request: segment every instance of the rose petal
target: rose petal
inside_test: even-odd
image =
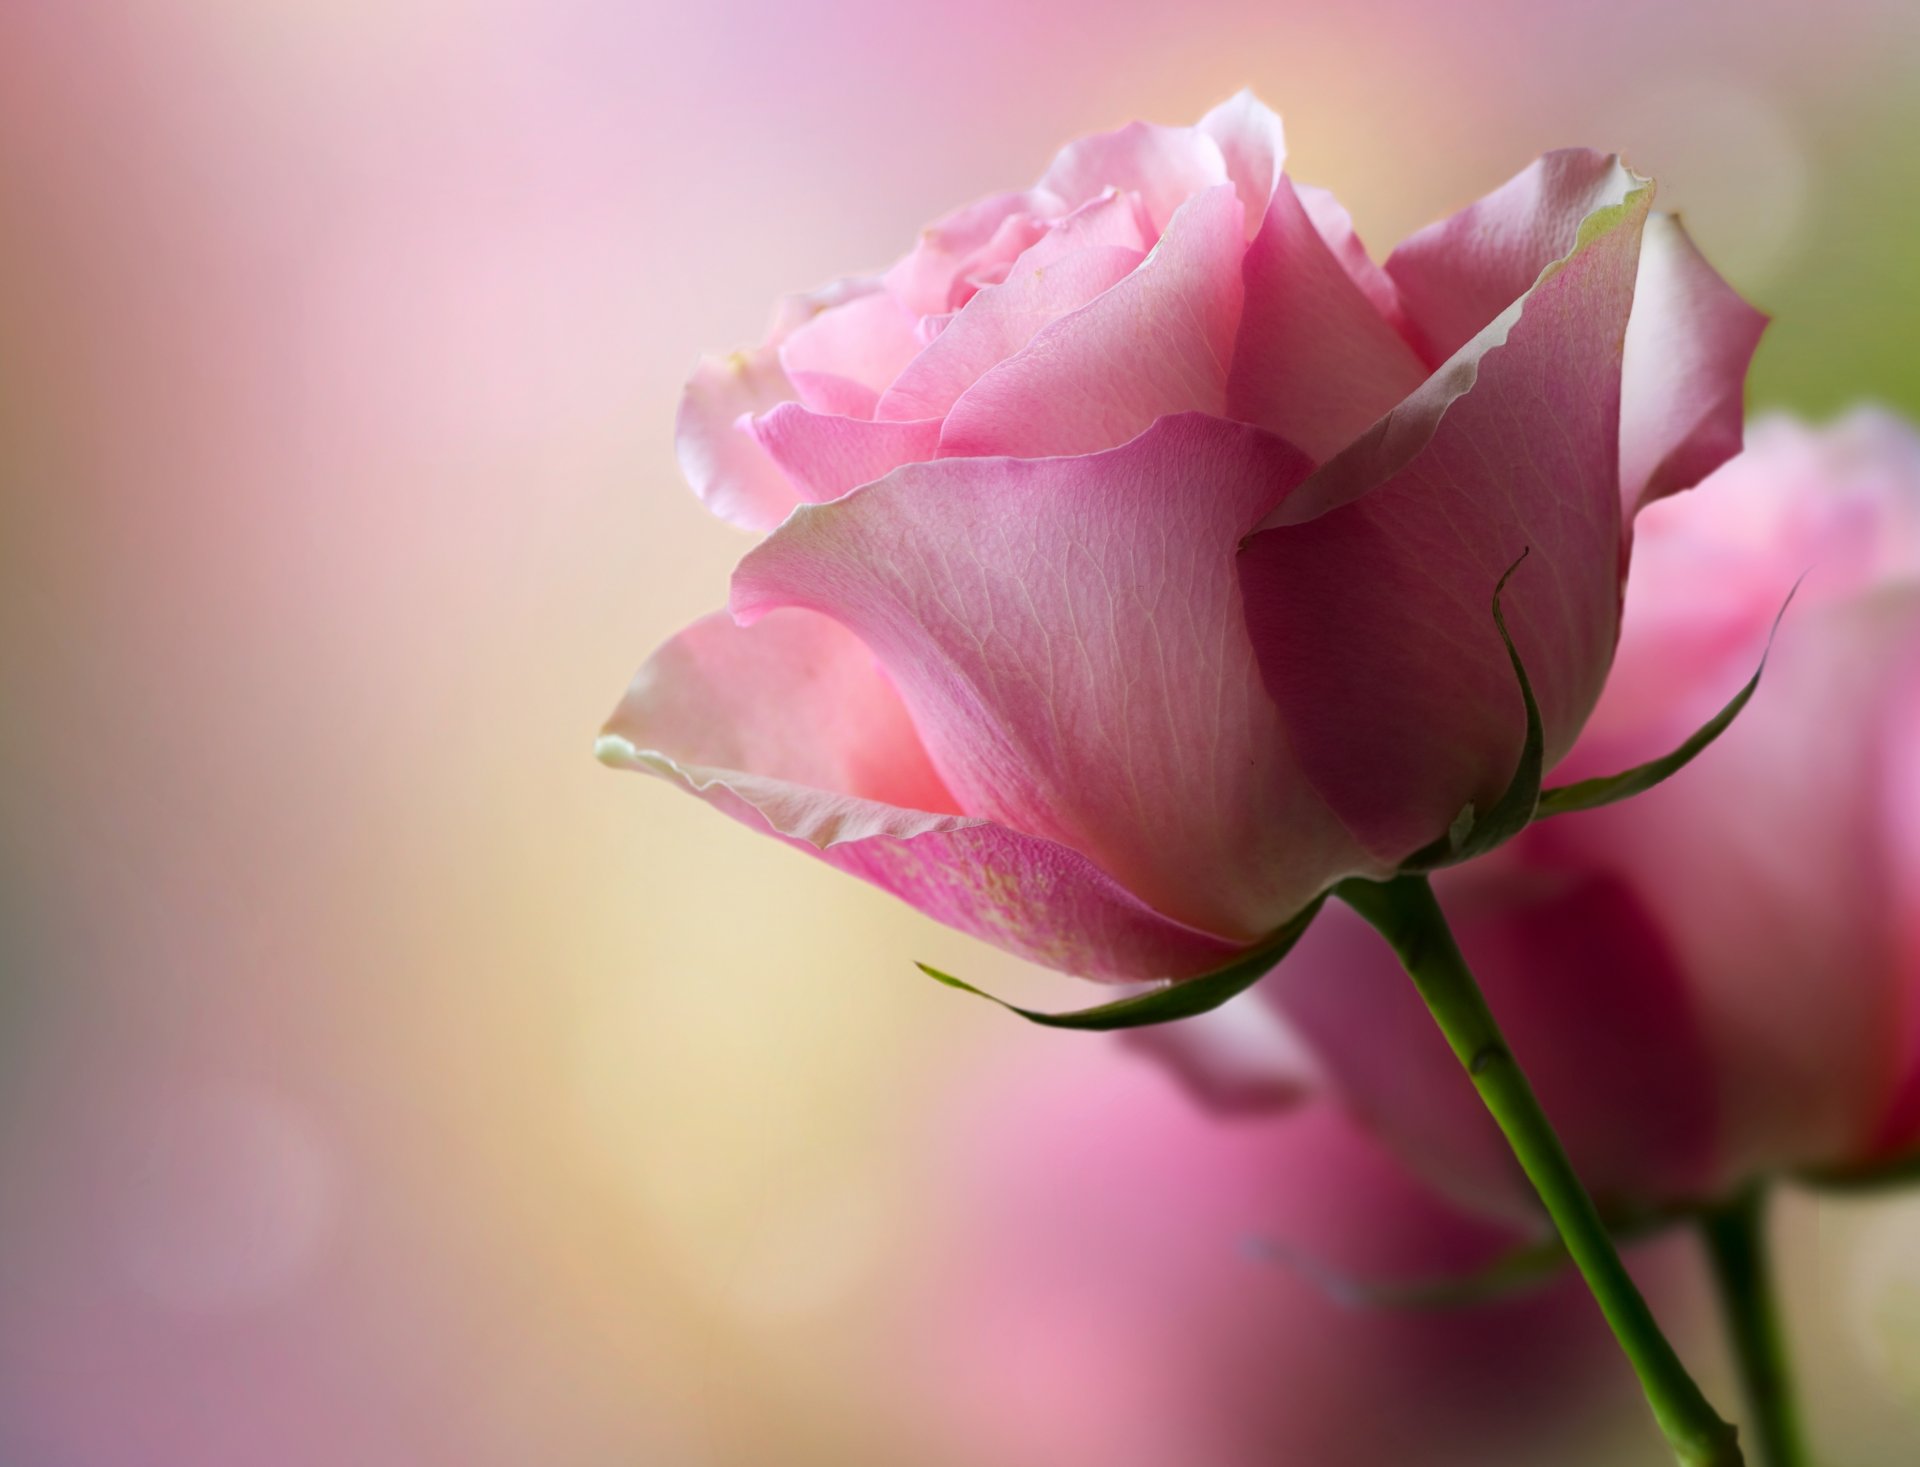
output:
[[[870,418],[879,396],[918,352],[915,317],[883,290],[821,312],[786,338],[780,349],[781,364],[801,401],[818,412]]]
[[[794,488],[769,456],[740,425],[742,417],[767,411],[793,397],[793,390],[779,364],[777,348],[764,348],[702,359],[684,389],[675,424],[676,451],[683,474],[706,506],[719,517],[751,530],[767,530],[780,522],[799,500]]]
[[[1602,775],[1657,757],[1699,727],[1752,674],[1788,593],[1799,583],[1789,621],[1829,601],[1855,598],[1882,584],[1920,579],[1920,432],[1891,414],[1864,408],[1820,430],[1777,416],[1750,425],[1747,449],[1687,495],[1653,503],[1639,517],[1619,645],[1605,689],[1576,746],[1556,773],[1556,783]],[[1761,704],[1779,701],[1770,689]]]
[[[858,639],[825,616],[783,609],[744,629],[722,614],[694,624],[649,659],[608,725],[600,750],[606,762],[671,778],[726,812],[900,896],[930,916],[1036,962],[1089,977],[1125,981],[1193,976],[1230,962],[1235,946],[1154,913],[1072,849],[961,814],[929,763],[898,696]]]
[[[779,605],[805,605],[841,620],[874,649],[902,689],[939,767],[966,809],[1080,850],[1151,906],[1193,926],[1244,939],[1275,929],[1334,876],[1367,863],[1298,775],[1285,730],[1260,688],[1231,570],[1238,539],[1307,469],[1297,452],[1266,433],[1216,419],[1191,416],[1165,420],[1121,449],[1089,457],[1034,460],[945,460],[909,466],[833,504],[804,508],[743,561],[735,577],[734,611],[747,620]]]
[[[1175,214],[1189,198],[1231,181],[1219,142],[1195,128],[1162,126],[1135,121],[1117,130],[1080,139],[1063,148],[1040,181],[1039,188],[1060,198],[1070,207],[1078,207],[1111,188],[1140,195],[1155,231],[1165,231]]]
[[[1011,220],[1048,220],[1068,211],[1065,202],[1042,189],[994,195],[961,208],[923,230],[915,248],[893,266],[884,277],[887,290],[911,314],[923,316],[949,312],[955,283],[980,261]]]
[[[780,522],[798,501],[797,492],[743,425],[743,421],[794,398],[794,389],[780,365],[781,344],[819,314],[876,292],[880,283],[870,277],[839,280],[816,291],[784,297],[777,304],[767,338],[759,348],[702,360],[685,388],[676,420],[676,451],[685,478],[712,512],[744,528],[763,531]]]
[[[1648,190],[1616,168],[1614,205],[1581,228],[1579,246],[1420,389],[1283,503],[1241,554],[1241,574],[1250,625],[1264,674],[1313,784],[1377,857],[1396,862],[1441,835],[1469,802],[1485,810],[1512,777],[1525,727],[1520,696],[1489,610],[1493,587],[1524,550],[1532,555],[1508,588],[1503,606],[1540,704],[1550,765],[1571,746],[1604,680],[1616,637],[1621,553],[1617,456],[1620,359]]]
[[[1588,149],[1569,149],[1546,154],[1503,186],[1458,213],[1416,233],[1394,250],[1385,265],[1412,326],[1424,341],[1431,361],[1448,359],[1534,285],[1543,269],[1572,252],[1580,226],[1592,213],[1621,198],[1623,170],[1616,158]]]
[[[1109,192],[1061,221],[1015,261],[1005,283],[979,290],[899,376],[879,401],[874,414],[877,419],[944,418],[956,401],[985,373],[1020,350],[1047,324],[1081,307],[1124,278],[1142,261],[1147,245],[1133,198]]]
[[[1633,310],[1626,336],[1621,407],[1621,482],[1623,513],[1628,524],[1645,503],[1694,485],[1740,450],[1742,438],[1745,376],[1768,319],[1741,299],[1701,256],[1675,217],[1654,213],[1646,226]]]
[[[1323,461],[1419,386],[1427,375],[1425,366],[1361,291],[1316,230],[1289,181],[1282,178],[1243,265],[1246,295],[1227,393],[1227,416],[1268,428]]]
[[[1910,994],[1897,925],[1886,920],[1896,901],[1883,786],[1890,691],[1920,669],[1920,588],[1852,604],[1794,609],[1776,639],[1761,695],[1708,752],[1680,776],[1625,804],[1556,823],[1584,858],[1629,873],[1682,956],[1712,1050],[1711,1078],[1726,1124],[1724,1165],[1729,1181],[1774,1168],[1844,1163],[1861,1155],[1885,1127],[1889,1096],[1897,1093]]]
[[[1806,577],[1778,632],[1759,693],[1734,725],[1683,774],[1619,807],[1552,822],[1570,856],[1629,874],[1683,953],[1715,1051],[1710,1079],[1729,1124],[1726,1165],[1731,1181],[1764,1166],[1850,1164],[1897,1147],[1914,1114],[1899,1087],[1920,1049],[1913,988],[1920,969],[1910,914],[1919,910],[1914,805],[1901,797],[1920,769],[1919,744],[1901,710],[1920,677],[1920,435],[1888,415],[1864,412],[1819,431],[1778,419],[1755,425],[1748,449],[1691,492],[1650,505],[1639,521],[1620,646],[1601,704],[1566,766],[1575,778],[1610,771],[1671,746],[1751,674],[1788,587]]]
[[[884,283],[880,278],[871,276],[843,277],[815,290],[783,296],[777,301],[765,345],[778,346],[820,314],[883,291]]]
[[[1184,204],[1146,261],[1114,287],[1038,332],[1024,349],[980,377],[955,403],[943,429],[941,456],[1041,456],[1092,453],[1124,443],[1164,415],[1190,411],[1218,414],[1224,410],[1227,374],[1243,297],[1241,207],[1230,184],[1207,189]]]
[[[876,421],[815,413],[797,403],[788,402],[753,420],[749,428],[755,440],[787,477],[805,502],[824,502],[881,477],[899,465],[933,457],[939,445],[940,421]]]
[[[1296,183],[1292,185],[1301,205],[1330,251],[1375,310],[1418,355],[1422,347],[1417,335],[1410,330],[1396,284],[1380,264],[1375,263],[1355,231],[1350,214],[1328,190]],[[1438,364],[1438,358],[1422,358],[1430,368]]]
[[[1249,90],[1245,89],[1207,113],[1197,125],[1199,131],[1213,138],[1221,150],[1229,176],[1243,204],[1248,234],[1258,229],[1275,189],[1279,186],[1286,154],[1282,120]]]
[[[1891,897],[1889,908],[1895,919],[1896,1013],[1893,1031],[1897,1037],[1896,1080],[1867,1147],[1870,1156],[1898,1158],[1920,1148],[1920,658],[1891,682],[1896,690],[1881,753],[1881,774],[1889,794],[1883,805],[1888,832]],[[1920,489],[1920,475],[1912,483]]]

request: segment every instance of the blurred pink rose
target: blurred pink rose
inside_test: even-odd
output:
[[[1670,782],[1623,804],[1540,823],[1485,861],[1444,874],[1437,883],[1466,953],[1588,1184],[1600,1199],[1629,1207],[1711,1197],[1769,1169],[1874,1167],[1920,1146],[1920,434],[1886,415],[1864,411],[1821,431],[1773,420],[1754,429],[1750,448],[1691,494],[1652,508],[1640,523],[1623,639],[1607,691],[1562,772],[1577,777],[1608,771],[1670,747],[1749,676],[1786,587],[1807,571],[1753,703],[1721,740]],[[1329,910],[1285,965],[1251,995],[1204,1019],[1140,1036],[1223,1105],[1282,1105],[1305,1084],[1303,1050],[1364,1118],[1438,1180],[1479,1199],[1527,1206],[1524,1182],[1414,992],[1378,939],[1347,912]]]
[[[1642,504],[1693,482],[1739,447],[1742,378],[1762,322],[1696,254],[1675,220],[1649,213],[1651,188],[1611,157],[1581,150],[1551,154],[1466,211],[1417,234],[1376,266],[1333,199],[1287,179],[1279,119],[1245,93],[1186,129],[1137,124],[1067,146],[1033,188],[980,201],[936,223],[891,270],[786,301],[761,347],[700,365],[682,403],[678,440],[685,473],[716,513],[769,535],[737,568],[731,610],[687,629],[648,661],[606,729],[602,757],[678,780],[717,806],[903,896],[930,914],[1044,964],[1105,980],[1188,976],[1220,966],[1343,875],[1383,873],[1506,786],[1521,744],[1523,710],[1487,605],[1500,572],[1530,547],[1507,612],[1543,708],[1550,759],[1567,751],[1598,694],[1613,651],[1630,522]]]
[[[1611,1368],[1606,1329],[1572,1277],[1473,1307],[1423,1311],[1342,1301],[1306,1275],[1317,1266],[1373,1283],[1426,1283],[1480,1268],[1521,1242],[1520,1234],[1450,1209],[1330,1106],[1255,1125],[1222,1125],[1112,1046],[1048,1047],[1043,1066],[994,1073],[957,1090],[946,1143],[928,1157],[935,1211],[927,1227],[942,1265],[899,1300],[920,1399],[909,1404],[941,1461],[1009,1467],[1467,1467],[1509,1462],[1613,1462],[1611,1422],[1643,1431],[1629,1382]],[[1649,1280],[1672,1306],[1673,1269],[1660,1258]]]

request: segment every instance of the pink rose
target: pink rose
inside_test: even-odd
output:
[[[1674,219],[1650,213],[1651,186],[1598,152],[1558,152],[1373,264],[1337,203],[1285,176],[1279,119],[1245,93],[1186,129],[1135,124],[1069,145],[1032,189],[986,199],[937,222],[890,271],[785,302],[763,346],[700,366],[678,420],[682,467],[713,510],[766,536],[735,571],[730,609],[687,629],[646,663],[605,731],[603,758],[675,779],[720,808],[902,896],[933,916],[1049,966],[1105,980],[1186,977],[1220,967],[1348,874],[1383,875],[1507,785],[1523,739],[1522,703],[1487,604],[1502,570],[1530,549],[1505,605],[1543,712],[1549,761],[1571,747],[1613,656],[1630,525],[1641,505],[1694,482],[1739,447],[1742,377],[1762,324],[1697,255]]]
[[[1623,640],[1608,688],[1563,772],[1581,778],[1668,748],[1748,677],[1786,587],[1805,570],[1808,578],[1780,629],[1759,694],[1721,740],[1671,781],[1626,803],[1540,823],[1486,860],[1442,874],[1436,883],[1465,953],[1595,1196],[1630,1207],[1709,1199],[1770,1170],[1875,1168],[1920,1148],[1920,435],[1885,415],[1865,411],[1821,431],[1773,420],[1755,429],[1750,448],[1691,494],[1650,509],[1639,526]],[[1205,1018],[1141,1036],[1212,1097],[1231,1106],[1277,1105],[1323,1081],[1432,1176],[1481,1201],[1530,1205],[1507,1151],[1391,953],[1350,913],[1329,908],[1287,963],[1254,993]]]
[[[1010,1467],[1409,1467],[1637,1461],[1607,1425],[1639,1428],[1631,1381],[1612,1369],[1608,1331],[1572,1277],[1471,1307],[1431,1310],[1341,1299],[1337,1285],[1416,1289],[1479,1271],[1532,1237],[1459,1211],[1419,1184],[1332,1106],[1254,1125],[1220,1125],[1150,1071],[1104,1046],[1045,1046],[1044,1064],[995,1068],[955,1091],[952,1115],[927,1158],[930,1194],[921,1247],[941,1261],[898,1300],[901,1373],[915,1392],[904,1405],[939,1460]],[[1671,1306],[1672,1259],[1659,1255],[1649,1279]]]

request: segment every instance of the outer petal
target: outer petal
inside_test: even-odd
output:
[[[1885,785],[1891,691],[1920,673],[1920,585],[1845,604],[1797,607],[1782,624],[1759,695],[1721,739],[1679,776],[1633,800],[1545,825],[1570,860],[1619,873],[1658,922],[1686,972],[1712,1060],[1703,1070],[1726,1121],[1721,1162],[1726,1182],[1780,1166],[1847,1164],[1872,1151],[1902,1071],[1911,979],[1897,918],[1897,864],[1889,847]]]
[[[1221,150],[1229,176],[1242,200],[1248,232],[1257,230],[1281,178],[1285,160],[1285,141],[1281,119],[1249,90],[1244,89],[1206,114],[1196,128],[1215,140]]]
[[[1865,408],[1829,427],[1814,429],[1780,416],[1761,418],[1748,429],[1748,448],[1687,497],[1651,505],[1640,518],[1619,645],[1605,691],[1560,777],[1576,780],[1632,765],[1666,752],[1702,723],[1749,677],[1788,592],[1801,581],[1788,624],[1822,605],[1863,596],[1877,586],[1920,581],[1920,432],[1891,414]],[[1751,721],[1780,701],[1770,690],[1741,720]]]
[[[1163,415],[1192,411],[1220,414],[1224,409],[1228,369],[1241,308],[1242,209],[1231,185],[1207,188],[1184,204],[1147,261],[1118,285],[1038,332],[1024,349],[980,378],[955,404],[942,432],[942,457],[1008,455],[1024,457],[1092,453],[1124,443]]]
[[[1678,778],[1624,805],[1551,823],[1567,858],[1612,867],[1637,884],[1684,956],[1715,1057],[1705,1071],[1729,1123],[1725,1164],[1730,1181],[1757,1167],[1786,1164],[1843,1166],[1913,1145],[1920,1103],[1920,1041],[1920,698],[1920,434],[1887,414],[1863,411],[1819,431],[1777,418],[1755,424],[1746,450],[1691,493],[1651,505],[1639,520],[1620,650],[1600,705],[1565,768],[1572,779],[1623,767],[1661,752],[1701,722],[1749,676],[1788,588],[1804,574],[1757,697],[1721,740]]]
[[[1330,251],[1378,314],[1390,323],[1416,353],[1422,348],[1417,335],[1409,328],[1396,284],[1381,266],[1374,262],[1355,231],[1350,214],[1328,190],[1294,183],[1294,192]],[[1428,366],[1437,365],[1438,358],[1426,358]]]
[[[1419,231],[1395,249],[1385,265],[1412,326],[1426,342],[1430,360],[1443,361],[1458,351],[1535,284],[1541,271],[1573,250],[1582,220],[1621,198],[1623,170],[1616,158],[1590,150],[1572,149],[1548,153],[1500,188],[1455,215]]]
[[[1166,419],[1123,449],[1078,459],[946,460],[910,466],[836,503],[801,510],[739,566],[733,604],[743,619],[792,603],[837,617],[872,647],[900,685],[940,769],[966,808],[1079,849],[1154,907],[1194,926],[1245,939],[1274,929],[1331,879],[1365,864],[1348,837],[1299,777],[1283,726],[1261,690],[1230,569],[1237,540],[1307,468],[1295,450],[1262,432],[1211,418]]]
[[[960,813],[926,757],[899,698],[858,639],[824,616],[791,609],[774,613],[747,630],[718,615],[696,623],[650,658],[607,726],[600,753],[607,762],[669,777],[733,816],[894,893],[935,918],[1033,961],[1085,976],[1122,981],[1191,976],[1222,965],[1235,955],[1235,946],[1178,924],[1151,910],[1073,850]]]
[[[1897,993],[1900,1011],[1894,1031],[1898,1038],[1897,1079],[1866,1148],[1871,1156],[1904,1156],[1920,1148],[1920,667],[1913,667],[1897,685],[1882,751],[1882,776],[1888,793],[1883,808],[1888,824]]]
[[[1039,330],[1060,317],[1083,306],[1130,274],[1143,258],[1149,242],[1144,238],[1133,198],[1110,192],[1057,224],[1016,260],[1004,283],[979,290],[900,375],[882,397],[874,413],[880,419],[943,418],[957,401],[982,375],[1024,347]]]
[[[793,397],[793,390],[779,364],[777,348],[764,348],[702,359],[684,389],[676,420],[676,450],[683,474],[707,507],[720,517],[750,530],[767,530],[779,523],[800,499],[795,490],[761,446],[740,428],[741,418],[764,412]]]
[[[932,458],[938,449],[940,426],[938,418],[918,421],[879,421],[815,413],[790,401],[751,421],[750,430],[755,441],[782,471],[805,502],[824,502],[881,477],[901,464]]]
[[[788,296],[778,302],[768,337],[759,348],[701,360],[684,391],[676,422],[676,451],[687,482],[714,513],[745,528],[763,531],[780,522],[799,500],[795,489],[747,431],[744,421],[796,396],[780,363],[780,349],[785,340],[821,313],[873,294],[880,286],[874,279],[847,279],[810,293]]]
[[[1657,213],[1649,219],[1643,241],[1635,302],[1626,337],[1621,408],[1621,486],[1623,511],[1628,523],[1645,503],[1692,486],[1739,451],[1742,439],[1745,375],[1768,319],[1741,299],[1699,253],[1675,217]]]
[[[780,363],[799,397],[808,406],[825,413],[869,418],[880,395],[920,349],[915,332],[916,317],[884,290],[855,299],[820,313],[791,334],[780,347]]]
[[[1532,553],[1509,589],[1505,612],[1540,702],[1550,763],[1569,748],[1604,681],[1616,636],[1621,552],[1617,461],[1620,358],[1649,190],[1616,168],[1616,202],[1582,226],[1577,247],[1410,398],[1287,500],[1248,545],[1240,560],[1249,621],[1266,679],[1313,784],[1377,857],[1395,862],[1440,835],[1469,801],[1483,808],[1507,785],[1525,727],[1521,702],[1488,607],[1499,576],[1524,550]]]
[[[1111,132],[1090,136],[1071,143],[1060,152],[1039,183],[1039,188],[1064,200],[1072,208],[1088,202],[1110,188],[1139,194],[1155,230],[1164,231],[1187,199],[1231,180],[1219,142],[1200,129],[1162,126],[1137,121]]]
[[[1728,1174],[1781,1165],[1847,1165],[1894,1146],[1903,1127],[1902,1077],[1914,1063],[1913,835],[1902,819],[1917,757],[1904,700],[1920,680],[1920,437],[1885,414],[1860,413],[1832,428],[1812,431],[1778,419],[1755,425],[1750,447],[1693,492],[1649,506],[1639,524],[1620,654],[1592,727],[1568,762],[1577,777],[1646,757],[1698,722],[1750,674],[1787,587],[1805,573],[1803,589],[1781,625],[1760,693],[1734,726],[1684,774],[1624,805],[1555,822],[1587,858],[1631,875],[1685,957],[1716,1052],[1712,1073],[1729,1123]]]
[[[1245,302],[1227,393],[1227,416],[1273,430],[1319,461],[1331,456],[1420,385],[1428,373],[1424,364],[1363,293],[1314,226],[1289,180],[1282,179],[1273,194],[1263,223],[1244,260]]]

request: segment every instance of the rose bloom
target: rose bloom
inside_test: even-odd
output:
[[[1417,1181],[1332,1105],[1251,1124],[1222,1124],[1112,1044],[1045,1045],[1026,1062],[1006,1058],[954,1083],[949,1112],[926,1147],[928,1218],[918,1232],[926,1254],[940,1260],[900,1293],[890,1334],[909,1394],[903,1415],[927,1435],[922,1459],[1003,1467],[1469,1467],[1650,1461],[1657,1446],[1600,1318],[1572,1275],[1476,1304],[1424,1309],[1342,1296],[1346,1286],[1420,1288],[1477,1272],[1524,1241],[1520,1231],[1463,1213]],[[1639,1269],[1667,1315],[1694,1307],[1666,1244]]]
[[[1279,119],[1245,93],[1185,129],[1136,124],[1069,145],[1030,190],[991,197],[938,221],[891,270],[784,302],[763,345],[698,368],[678,418],[681,465],[714,511],[766,536],[735,571],[730,610],[689,627],[644,665],[599,745],[608,763],[650,771],[969,932],[1052,967],[1108,981],[1187,977],[1222,966],[1348,874],[1382,875],[1506,787],[1522,746],[1524,708],[1488,606],[1501,572],[1528,551],[1504,605],[1541,706],[1549,762],[1572,746],[1612,659],[1633,516],[1738,450],[1743,374],[1763,323],[1702,261],[1674,219],[1650,213],[1651,186],[1599,152],[1561,151],[1374,263],[1334,200],[1285,176]]]
[[[1862,412],[1821,431],[1779,419],[1756,426],[1749,449],[1690,494],[1653,507],[1640,520],[1623,639],[1610,683],[1564,772],[1585,777],[1669,748],[1750,676],[1786,589],[1804,572],[1754,699],[1722,738],[1666,784],[1614,806],[1542,822],[1484,860],[1435,880],[1461,944],[1583,1176],[1603,1203],[1633,1209],[1711,1200],[1762,1174],[1787,1169],[1870,1172],[1920,1147],[1920,434],[1885,414]],[[1330,907],[1285,964],[1249,994],[1211,1015],[1139,1036],[1218,1103],[1245,1108],[1283,1105],[1315,1084],[1332,1088],[1401,1152],[1457,1192],[1497,1206],[1528,1207],[1526,1185],[1395,959],[1350,912]]]

